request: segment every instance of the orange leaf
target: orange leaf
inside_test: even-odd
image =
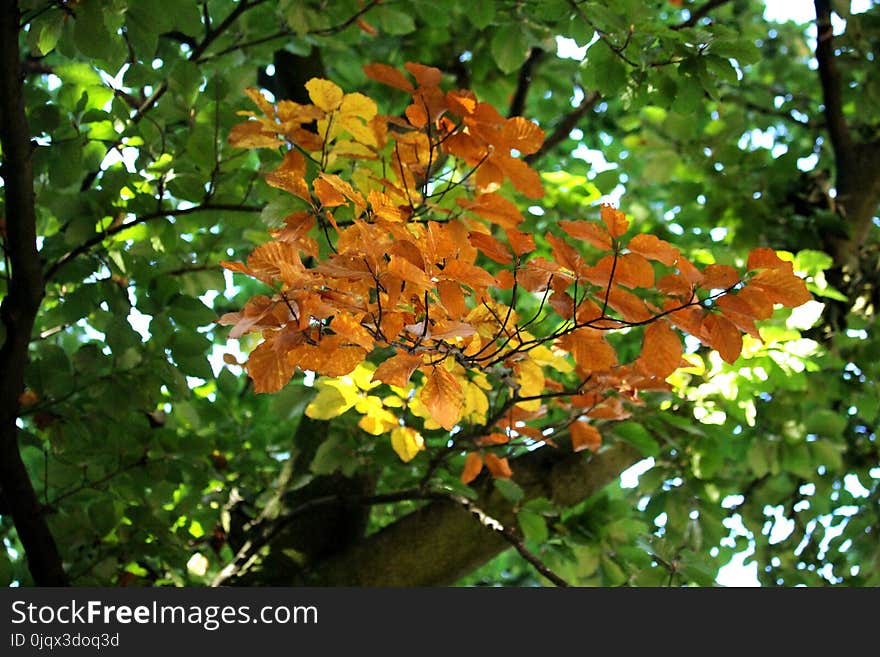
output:
[[[577,452],[587,449],[593,452],[597,451],[601,445],[601,434],[594,426],[583,421],[576,421],[570,427],[570,431],[573,450]]]
[[[428,288],[432,287],[430,280],[425,272],[414,265],[410,261],[403,257],[398,255],[391,255],[387,270],[391,274],[409,283],[421,288]]]
[[[406,388],[412,374],[422,363],[421,357],[402,351],[398,351],[396,355],[387,359],[379,365],[373,374],[371,380],[378,381],[401,388]]]
[[[463,407],[463,402],[461,386],[452,374],[442,367],[432,367],[426,375],[426,380],[420,394],[420,399],[425,405],[435,421],[448,431],[452,429],[461,418]]]
[[[515,228],[506,228],[505,232],[512,249],[517,256],[521,256],[533,252],[536,248],[533,236],[531,234],[519,231]]]
[[[539,174],[533,169],[527,165],[524,161],[507,156],[497,156],[492,158],[493,162],[497,162],[498,165],[510,180],[516,189],[530,199],[538,199],[544,197],[544,191]]]
[[[740,275],[738,271],[731,266],[720,264],[713,264],[706,267],[703,271],[703,279],[699,285],[706,290],[717,289],[727,289],[737,284],[740,280]]]
[[[781,269],[790,273],[794,271],[792,263],[781,260],[773,249],[762,247],[751,250],[748,259],[747,267],[749,270],[764,269]]]
[[[708,314],[703,320],[703,328],[708,344],[717,351],[725,362],[732,364],[738,359],[742,350],[742,335],[733,323],[725,317],[715,314]]]
[[[374,63],[363,66],[363,69],[366,75],[370,78],[388,86],[410,93],[414,93],[415,89],[407,77],[400,71],[388,65],[380,63]]]
[[[500,458],[494,454],[490,453],[486,453],[483,458],[485,465],[494,478],[505,479],[512,477],[512,471],[508,463],[508,458]]]
[[[497,282],[494,277],[482,268],[474,265],[465,264],[459,260],[453,260],[447,262],[446,266],[443,270],[442,274],[444,278],[455,280],[474,289],[495,286]]]
[[[632,288],[636,287],[645,288],[653,287],[654,283],[654,272],[653,268],[646,258],[641,255],[634,253],[629,253],[619,257],[618,268],[622,263],[625,274],[625,279],[621,278],[618,282]]]
[[[755,319],[752,315],[753,309],[751,305],[739,295],[732,294],[728,293],[716,299],[714,303],[720,308],[723,314],[741,330],[756,338],[760,339],[760,335],[755,325]]]
[[[502,138],[506,141],[508,146],[517,150],[524,155],[532,154],[539,150],[544,141],[545,135],[544,131],[533,122],[519,116],[506,120],[502,129]]]
[[[412,62],[407,62],[403,65],[407,70],[416,80],[420,87],[438,87],[442,79],[442,73],[439,69]]]
[[[764,291],[759,288],[747,284],[737,292],[737,297],[747,302],[752,310],[748,314],[758,320],[766,319],[772,316],[773,312],[773,304]]]
[[[316,178],[313,183],[313,188],[316,195],[322,206],[327,207],[334,207],[346,204],[346,199],[344,195],[338,191],[328,182],[321,178]]]
[[[681,275],[692,285],[700,285],[703,278],[703,273],[698,270],[687,258],[681,257],[677,261],[676,265]]]
[[[470,311],[467,307],[461,285],[454,281],[440,281],[437,285],[437,289],[442,304],[450,318],[455,319],[459,319],[467,315]]]
[[[546,241],[550,244],[554,261],[560,266],[574,273],[579,272],[583,264],[583,260],[575,248],[562,239],[548,232],[545,236]]]
[[[680,254],[679,250],[666,241],[662,240],[651,234],[638,234],[630,241],[628,245],[629,250],[650,259],[658,261],[667,266],[674,266]]]
[[[617,363],[617,355],[614,349],[605,340],[603,332],[588,328],[580,328],[559,339],[558,344],[561,348],[570,353],[579,367],[587,372],[608,370]]]
[[[605,224],[611,237],[617,238],[626,233],[629,227],[629,223],[624,213],[608,204],[603,204],[601,210],[601,219]]]
[[[643,338],[642,353],[638,360],[642,368],[648,373],[664,379],[673,373],[680,365],[682,354],[682,346],[680,338],[665,319],[661,319],[646,326]]]
[[[507,247],[490,234],[479,232],[470,232],[469,239],[472,245],[484,253],[487,257],[500,264],[508,264],[512,262],[512,257]]]
[[[657,282],[657,289],[668,296],[684,299],[690,299],[693,294],[693,289],[690,283],[680,274],[666,274]]]
[[[642,299],[630,292],[615,286],[611,288],[608,298],[608,305],[620,314],[623,319],[629,322],[642,322],[650,319],[652,315]]]
[[[514,228],[523,221],[523,217],[514,203],[499,195],[494,193],[486,193],[469,202],[464,199],[458,199],[458,204],[470,211],[491,222],[496,223],[506,228]]]
[[[586,241],[595,247],[605,251],[612,251],[612,242],[611,237],[605,228],[597,223],[586,221],[567,221],[563,220],[558,222],[560,227],[570,236],[579,240]]]
[[[494,445],[507,444],[510,439],[505,433],[493,432],[478,439],[477,443],[480,445]],[[539,430],[538,435],[542,435]],[[519,428],[525,428],[524,426]]]
[[[809,301],[812,297],[806,287],[804,280],[783,269],[764,269],[749,280],[750,285],[763,291],[768,299],[773,303],[778,303],[788,307],[797,307]]]
[[[474,480],[479,474],[483,466],[483,457],[477,452],[470,452],[466,457],[463,470],[460,479],[463,484],[467,484]]]
[[[674,325],[695,337],[701,337],[703,332],[703,321],[705,312],[700,306],[687,306],[687,307],[671,312],[669,316]],[[678,301],[669,300],[664,305],[664,310],[668,311],[681,305]]]
[[[276,148],[281,146],[285,143],[276,135],[275,131],[266,129],[260,121],[246,121],[233,127],[228,137],[228,141],[231,146],[238,148]]]
[[[350,342],[359,346],[367,350],[371,350],[374,345],[374,338],[364,326],[350,315],[346,314],[340,314],[333,317],[330,327],[336,334],[345,338]]]
[[[250,353],[247,364],[248,374],[253,381],[254,391],[258,393],[268,393],[280,391],[293,375],[295,369],[294,364],[290,362],[286,352],[276,349],[276,334],[272,333]]]

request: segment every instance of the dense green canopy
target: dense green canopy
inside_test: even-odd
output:
[[[759,0],[446,2],[354,0],[19,0],[0,7],[0,131],[3,165],[0,357],[0,582],[26,584],[123,585],[293,584],[398,585],[547,583],[534,567],[576,585],[713,585],[721,567],[744,556],[762,585],[880,585],[880,479],[877,305],[880,276],[877,208],[880,201],[880,5],[852,15],[845,1],[817,0],[810,24],[767,22]],[[513,481],[478,478],[470,488],[458,482],[463,458],[436,466],[427,453],[402,464],[386,437],[364,434],[354,413],[325,421],[303,416],[315,392],[312,377],[299,374],[278,394],[256,394],[238,362],[259,340],[252,334],[233,342],[216,320],[266,289],[246,276],[222,271],[219,261],[242,261],[292,209],[290,195],[267,185],[262,176],[282,159],[276,151],[233,149],[226,137],[252,106],[243,89],[257,85],[275,98],[307,102],[303,83],[317,76],[376,99],[383,114],[400,115],[407,102],[362,71],[371,63],[419,62],[443,70],[445,88],[469,88],[504,114],[526,116],[546,130],[545,146],[527,159],[542,175],[546,196],[536,201],[511,192],[536,236],[565,219],[597,218],[600,201],[617,202],[639,228],[673,243],[695,262],[740,265],[755,246],[786,252],[816,299],[794,311],[778,308],[734,366],[688,339],[695,366],[672,375],[674,392],[649,395],[624,423],[609,424],[597,454],[542,445],[515,458]],[[487,529],[470,513],[477,507],[503,523],[505,536]],[[641,342],[623,334],[616,348],[632,356]],[[435,493],[444,490],[471,501],[461,505]]]

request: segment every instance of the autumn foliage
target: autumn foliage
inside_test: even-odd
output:
[[[306,85],[312,104],[267,101],[257,90],[247,90],[258,109],[232,131],[229,142],[238,147],[281,149],[284,159],[265,181],[301,200],[301,204],[243,264],[223,262],[224,267],[262,280],[268,292],[250,299],[242,311],[224,315],[219,323],[232,326],[231,338],[257,331],[263,340],[251,353],[246,367],[257,392],[278,392],[298,370],[316,372],[318,393],[305,412],[312,417],[329,419],[352,409],[362,416],[358,426],[370,435],[388,435],[398,456],[407,462],[426,449],[426,436],[442,432],[446,452],[467,453],[461,478],[468,483],[486,467],[495,478],[512,476],[507,458],[514,447],[568,437],[574,450],[599,450],[603,423],[628,417],[627,405],[641,403],[641,391],[669,389],[666,379],[683,365],[682,333],[691,335],[731,364],[741,355],[743,333],[760,338],[755,322],[770,317],[775,304],[793,307],[810,300],[805,284],[771,248],[752,250],[742,271],[722,263],[699,268],[668,242],[637,231],[622,211],[604,204],[597,219],[576,217],[541,236],[521,230],[524,219],[505,189],[535,200],[543,196],[541,177],[520,158],[540,150],[545,135],[539,126],[521,117],[507,118],[467,90],[442,91],[440,70],[409,62],[406,73],[379,63],[365,67],[366,75],[411,97],[403,116],[381,116],[374,101],[361,93],[345,93],[331,81],[313,78]],[[641,354],[623,363],[608,334],[641,330]],[[545,420],[552,404],[555,418],[551,437]]]

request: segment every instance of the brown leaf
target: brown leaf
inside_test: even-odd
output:
[[[606,340],[602,331],[586,328],[580,328],[559,339],[558,346],[571,354],[578,366],[586,372],[602,371],[607,370],[616,365],[618,361],[616,352]]]
[[[506,479],[511,478],[513,474],[508,462],[507,458],[500,458],[494,454],[490,453],[486,453],[483,458],[485,465],[495,479]]]
[[[378,381],[401,388],[406,388],[412,374],[422,363],[422,358],[404,351],[399,351],[396,355],[387,359],[379,365],[373,374],[371,380]]]
[[[576,421],[570,427],[570,431],[573,450],[577,452],[587,449],[593,452],[597,451],[601,445],[602,440],[599,431],[592,425],[583,421]]]
[[[480,453],[476,452],[472,452],[467,455],[461,475],[460,479],[463,484],[467,484],[474,480],[479,474],[483,466],[483,459]]]

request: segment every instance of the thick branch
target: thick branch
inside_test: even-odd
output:
[[[852,146],[851,135],[843,111],[843,103],[841,79],[835,63],[833,40],[833,28],[831,22],[831,0],[815,0],[817,31],[816,56],[823,94],[824,110],[830,136],[836,157],[840,160],[841,156],[849,156]]]
[[[28,566],[37,585],[65,585],[67,581],[61,558],[19,451],[17,421],[31,332],[44,292],[40,261],[36,245],[36,225],[30,135],[24,107],[19,46],[19,11],[17,1],[6,1],[0,8],[0,140],[3,152],[3,175],[7,225],[7,249],[11,270],[8,293],[0,308],[0,315],[6,331],[5,341],[0,349],[0,477],[1,496],[11,514],[28,560]]]
[[[592,110],[601,98],[601,94],[596,91],[593,91],[586,94],[581,103],[561,120],[552,133],[544,142],[540,149],[534,153],[527,156],[523,159],[530,164],[539,159],[568,137],[570,133],[580,122],[587,113]]]
[[[319,585],[366,586],[431,586],[450,585],[509,547],[509,542],[497,532],[478,522],[468,510],[451,500],[439,500],[430,503],[339,554],[315,566],[309,583]],[[525,492],[525,499],[545,496],[560,506],[567,507],[588,498],[616,479],[620,473],[639,459],[639,453],[628,444],[618,443],[588,459],[582,454],[563,453],[546,447],[516,459],[512,465],[515,479]],[[509,502],[502,498],[488,480],[483,483],[476,505],[504,525],[514,525],[516,521]]]
[[[877,149],[878,141],[863,143],[855,143],[843,110],[843,83],[838,69],[834,50],[830,0],[814,0],[816,11],[817,37],[816,55],[823,96],[825,118],[834,153],[836,172],[837,208],[842,220],[846,222],[848,236],[841,238],[830,233],[825,238],[825,248],[834,258],[839,268],[858,269],[859,248],[865,243],[872,228],[872,219],[880,202],[880,153]]]
[[[546,53],[541,49],[535,47],[530,50],[528,57],[519,70],[516,89],[512,98],[508,112],[508,117],[520,116],[524,112],[529,89],[530,87],[535,66]]]

